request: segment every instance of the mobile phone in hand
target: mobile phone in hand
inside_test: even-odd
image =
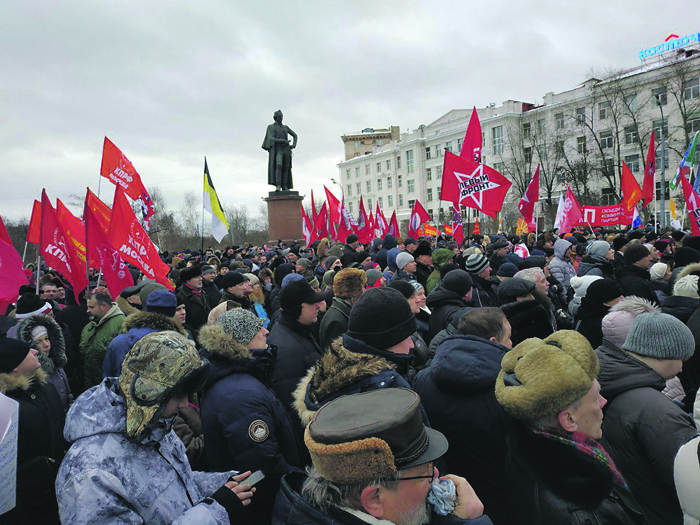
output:
[[[248,484],[253,486],[266,477],[263,472],[259,470],[249,475],[249,476],[238,482],[239,485]]]

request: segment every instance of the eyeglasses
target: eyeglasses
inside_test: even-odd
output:
[[[415,476],[403,477],[399,478],[399,481],[411,480],[428,479],[429,479],[431,484],[433,482],[436,476],[435,475],[435,469],[432,462],[431,464],[430,462],[431,474],[429,475]]]

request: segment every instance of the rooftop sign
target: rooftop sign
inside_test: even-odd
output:
[[[682,48],[694,43],[700,42],[700,31],[680,38],[678,35],[672,34],[667,37],[664,43],[639,51],[639,58],[642,60],[674,50]]]

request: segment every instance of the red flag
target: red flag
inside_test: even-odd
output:
[[[540,165],[538,164],[535,175],[529,184],[527,189],[519,203],[518,208],[521,214],[528,226],[532,231],[536,230],[536,226],[533,219],[534,213],[534,207],[539,197],[539,187]]]
[[[107,204],[102,201],[88,188],[85,204],[94,214],[95,218],[106,234],[108,232],[111,219],[111,210]]]
[[[443,226],[445,234],[452,235],[453,231],[453,227],[445,223],[443,223]]]
[[[12,243],[1,217],[0,218],[0,273],[3,277],[0,280],[0,316],[6,313],[7,307],[19,297],[19,288],[23,285],[27,285],[28,281],[23,269],[23,264],[19,254],[15,249]]]
[[[331,224],[338,224],[340,220],[341,214],[342,205],[341,201],[334,196],[324,185],[329,212],[329,216]]]
[[[571,189],[567,185],[567,191],[561,216],[559,227],[561,233],[565,233],[570,231],[572,227],[580,221],[583,215],[581,207]]]
[[[115,298],[125,288],[133,285],[133,279],[127,265],[108,239],[107,232],[103,227],[98,213],[91,207],[87,205],[87,198],[84,213],[84,219],[87,254],[91,262],[96,261],[95,266],[101,269],[111,295]]]
[[[35,199],[33,206],[33,208],[28,230],[26,241],[37,245],[40,243],[41,225],[41,203]]]
[[[370,227],[370,229],[373,239],[376,234],[376,230],[375,226],[376,226],[375,220],[371,209],[370,209],[368,218]]]
[[[465,156],[458,156],[446,151],[444,164],[443,183],[440,198],[453,203],[456,207],[465,206],[475,208],[493,217],[502,209],[504,199],[512,183],[504,176],[492,168],[483,164],[476,163]]]
[[[474,227],[472,231],[472,234],[480,234],[480,226],[478,218],[476,218]]]
[[[464,239],[463,226],[461,211],[453,206],[452,209],[452,234],[454,239],[457,243],[461,245]]]
[[[39,247],[40,254],[44,257],[47,264],[60,272],[73,286],[73,291],[77,302],[79,293],[88,286],[88,282],[84,264],[81,266],[80,261],[75,258],[73,244],[66,236],[57,218],[56,213],[47,196],[45,190],[42,190],[41,215],[41,229]]]
[[[328,228],[327,213],[325,205],[324,205],[314,221],[312,227],[312,233],[310,242],[313,243],[316,239],[321,239],[328,236]]]
[[[69,243],[69,249],[74,260],[79,261],[81,268],[85,268],[86,260],[85,235],[84,226],[80,219],[74,216],[67,207],[63,204],[61,200],[57,198],[56,213],[57,219]]]
[[[305,239],[306,245],[308,247],[311,243],[312,231],[312,227],[308,217],[302,204],[301,206],[302,224],[302,232]]]
[[[115,194],[112,209],[112,216],[108,237],[123,259],[135,265],[142,270],[147,278],[154,279],[171,290],[175,289],[173,285],[166,276],[171,268],[160,259],[155,246],[143,228],[139,223],[130,206],[123,190],[119,186]]]
[[[388,232],[387,233],[396,237],[401,235],[400,234],[399,227],[396,215],[396,211],[394,210],[390,219],[389,224]]]
[[[365,244],[371,242],[372,238],[371,226],[370,226],[367,214],[364,206],[363,197],[361,196],[359,207],[358,224],[357,229],[357,233],[359,242]]]
[[[154,207],[151,198],[141,180],[140,176],[133,165],[120,150],[105,136],[101,169],[101,176],[107,178],[118,187],[122,188],[126,194],[134,200],[141,200],[142,204],[144,208],[143,219],[146,225],[150,224],[150,218],[154,213]]]
[[[379,236],[382,238],[387,234],[389,226],[388,222],[384,215],[382,210],[379,208],[379,204],[377,202],[376,209],[375,218],[376,224],[376,228],[379,232]]]
[[[627,165],[623,162],[622,166],[621,187],[623,196],[622,200],[622,204],[625,210],[629,211],[633,209],[638,201],[643,198],[642,191],[636,179]]]
[[[317,216],[321,213],[319,211],[317,214],[317,212],[314,200],[313,191],[312,189],[311,192],[311,198],[312,220],[315,224]]]
[[[655,174],[655,135],[652,129],[649,147],[645,167],[645,173],[643,183],[643,188],[642,192],[644,200],[643,208],[646,208],[647,205],[654,200]]]
[[[692,187],[683,173],[681,173],[680,176],[682,184],[691,226],[691,232],[694,237],[700,235],[700,197]]]
[[[473,109],[465,136],[460,155],[466,157],[474,162],[481,163],[482,137],[481,127],[476,108],[474,106]]]
[[[415,200],[412,210],[411,216],[409,221],[408,230],[408,237],[417,237],[420,226],[426,223],[430,220],[430,216],[418,200]]]

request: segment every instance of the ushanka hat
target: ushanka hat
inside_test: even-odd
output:
[[[443,434],[424,425],[420,398],[414,391],[402,388],[386,388],[340,397],[329,402],[317,411],[305,432],[304,439],[315,468],[324,479],[338,484],[355,484],[385,478],[400,470],[434,461],[446,453],[449,445]]]
[[[126,421],[127,437],[134,442],[142,441],[148,434],[160,418],[168,402],[173,396],[200,391],[208,375],[209,362],[200,358],[193,342],[177,332],[169,331],[162,331],[148,334],[139,340],[130,350],[123,361],[119,384],[126,401],[127,411]]]

